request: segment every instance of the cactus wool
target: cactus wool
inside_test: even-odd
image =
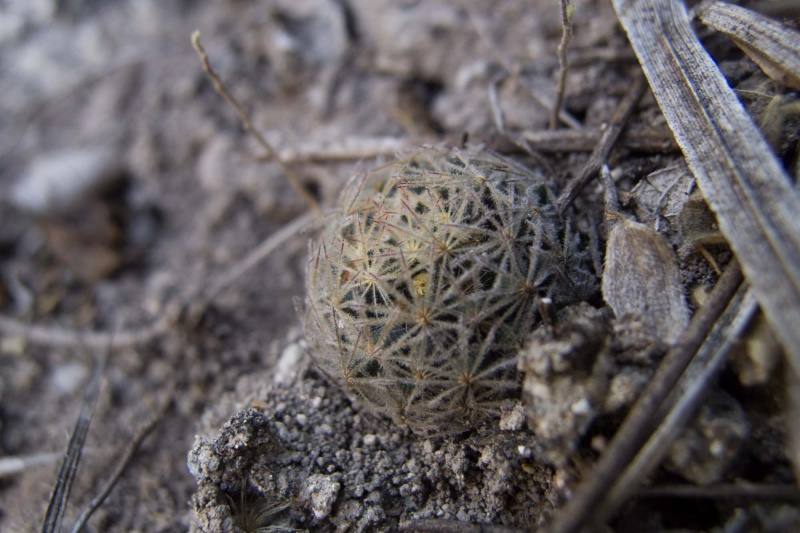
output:
[[[306,332],[312,354],[324,372],[369,406],[418,431],[451,432],[469,428],[499,410],[519,389],[515,355],[522,341],[536,323],[535,300],[547,295],[559,306],[584,298],[597,289],[579,242],[552,207],[553,197],[541,175],[485,150],[427,148],[411,157],[377,169],[349,183],[342,196],[339,214],[312,248],[308,271],[308,293],[304,315]]]

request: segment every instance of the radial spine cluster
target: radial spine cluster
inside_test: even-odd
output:
[[[542,175],[486,150],[426,148],[412,157],[381,167],[351,181],[342,196],[340,211],[311,251],[304,321],[311,352],[325,373],[371,407],[421,431],[455,431],[468,428],[496,412],[519,388],[515,366],[517,349],[536,323],[536,298],[548,296],[559,306],[587,297],[598,287],[576,235],[567,228],[553,208],[553,197]]]

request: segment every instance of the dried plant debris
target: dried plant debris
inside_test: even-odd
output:
[[[549,328],[541,327],[535,331],[529,344],[519,355],[519,368],[524,374],[523,388],[529,425],[542,440],[549,454],[548,459],[558,464],[563,464],[574,450],[578,441],[597,414],[596,409],[608,391],[612,362],[606,349],[611,330],[608,318],[590,306],[584,304],[565,309],[558,318],[558,328],[552,333]]]
[[[642,321],[656,339],[668,345],[675,343],[685,329],[689,321],[689,311],[675,253],[667,241],[652,229],[638,222],[632,221],[620,213],[616,190],[608,168],[604,166],[603,173],[606,190],[606,219],[610,227],[605,254],[605,265],[602,283],[603,297],[620,321],[633,320]]]
[[[496,423],[479,429],[468,439],[420,439],[386,420],[360,413],[340,389],[330,386],[305,358],[296,379],[263,389],[263,383],[271,381],[267,372],[244,379],[251,391],[258,390],[258,411],[251,408],[240,411],[224,425],[217,439],[197,438],[189,457],[189,468],[199,484],[193,499],[195,514],[193,531],[236,531],[234,502],[239,500],[243,483],[248,483],[248,499],[288,503],[288,509],[277,514],[273,523],[288,528],[323,532],[342,531],[395,531],[400,522],[428,518],[441,518],[472,522],[538,527],[559,496],[551,481],[552,470],[544,465],[529,435],[508,421],[501,431]]]
[[[716,30],[730,36],[736,43],[769,77],[782,86],[800,91],[800,34],[777,21],[746,8],[719,1],[711,1],[702,4],[695,10],[701,21]]]
[[[674,164],[652,173],[640,180],[626,198],[628,205],[633,208],[637,220],[652,229],[676,250],[681,266],[681,273],[684,283],[701,282],[708,281],[708,277],[713,275],[712,269],[719,275],[720,265],[726,263],[731,256],[728,244],[721,232],[715,216],[706,203],[685,163],[682,159]],[[699,253],[710,266],[706,269],[698,269],[688,266]]]
[[[620,320],[632,317],[642,320],[651,328],[657,338],[668,344],[676,342],[688,323],[689,313],[675,253],[663,237],[643,224],[619,217],[610,233],[606,247],[605,266],[602,284],[603,297]]]
[[[516,352],[535,323],[536,299],[548,296],[558,307],[590,297],[598,287],[578,235],[554,212],[552,195],[542,175],[485,150],[427,148],[410,158],[379,168],[353,181],[343,195],[340,214],[310,253],[305,325],[312,352],[324,371],[367,405],[416,429],[451,433],[474,425],[497,412],[518,389],[519,379],[514,368]]]
[[[628,204],[633,210],[637,221],[650,227],[666,238],[672,246],[680,246],[684,241],[681,234],[681,225],[680,218],[691,195],[696,188],[695,181],[682,158],[664,168],[651,173],[644,177],[633,187],[628,196]]]
[[[800,372],[800,271],[800,232],[796,221],[800,218],[800,203],[788,175],[708,54],[692,31],[684,5],[666,0],[625,2],[614,0],[614,7],[645,72],[661,109],[677,140],[705,198],[716,215],[721,231],[730,244],[766,316],[786,351],[795,372]]]

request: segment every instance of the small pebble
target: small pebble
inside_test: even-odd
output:
[[[288,383],[296,374],[299,363],[302,357],[303,351],[298,343],[294,343],[289,345],[282,351],[273,375],[273,381],[276,383]]]
[[[12,188],[10,198],[16,208],[36,216],[51,216],[63,214],[73,211],[93,196],[112,185],[122,177],[114,151],[106,148],[61,151],[39,156],[31,165],[28,171]]]
[[[329,515],[332,510],[340,489],[340,483],[336,482],[332,477],[318,474],[312,474],[308,479],[300,494],[300,501],[308,506],[317,520],[323,519]]]
[[[51,374],[51,383],[60,393],[68,395],[74,393],[84,382],[89,374],[89,369],[83,364],[76,362],[69,362],[56,367]]]
[[[532,453],[531,449],[526,446],[522,445],[518,445],[518,452],[521,458],[526,459],[530,458],[532,454]]]

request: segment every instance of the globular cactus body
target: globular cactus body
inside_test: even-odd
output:
[[[535,324],[535,298],[548,295],[558,304],[570,303],[595,290],[596,281],[585,267],[585,255],[552,207],[552,195],[542,176],[493,153],[475,149],[451,150],[428,148],[411,157],[374,170],[349,184],[342,197],[340,213],[311,250],[305,317],[306,331],[312,353],[324,371],[373,408],[409,424],[415,430],[451,431],[469,427],[494,412],[519,388],[514,359],[520,344]]]

